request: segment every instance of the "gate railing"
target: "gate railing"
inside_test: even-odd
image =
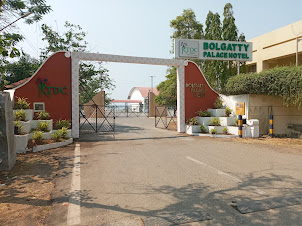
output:
[[[80,105],[80,133],[99,132],[114,132],[115,130],[115,107],[106,107],[93,104],[91,105]]]
[[[177,107],[175,106],[157,106],[159,107],[155,107],[155,127],[168,129],[173,130],[177,130],[177,116],[176,111]]]

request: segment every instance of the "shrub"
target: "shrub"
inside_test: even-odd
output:
[[[26,116],[26,112],[22,109],[21,110],[15,111],[14,115],[15,121],[25,121]]]
[[[58,131],[53,133],[52,134],[52,140],[54,140],[56,142],[60,141],[61,137],[61,133]]]
[[[64,127],[68,129],[69,129],[71,124],[70,123],[68,120],[58,120],[56,123],[57,130],[58,129],[62,129]]]
[[[206,132],[206,129],[204,125],[201,125],[200,128],[201,132],[204,133]]]
[[[221,124],[220,123],[220,119],[217,117],[215,117],[211,119],[209,123],[210,126],[220,126]]]
[[[217,134],[217,129],[213,128],[214,129],[211,129],[210,133],[213,134]]]
[[[66,139],[68,139],[67,132],[67,128],[63,127],[59,130],[58,129],[59,135],[60,133],[61,138]]]
[[[43,137],[43,133],[40,131],[35,131],[33,135],[33,140],[34,140],[36,144],[42,144]]]
[[[20,125],[20,124],[17,120],[15,123],[14,121],[14,126],[18,127],[18,131],[17,132],[19,136],[21,133],[22,125]]]
[[[225,134],[228,134],[228,128],[226,126],[223,130],[224,135]]]
[[[225,87],[224,93],[230,95],[253,94],[263,94],[281,97],[285,106],[295,106],[299,108],[302,107],[302,66],[286,66],[284,67],[277,67],[257,73],[241,74],[231,77],[228,81]]]
[[[49,130],[48,129],[49,125],[48,122],[39,122],[37,126],[37,130],[39,131],[48,132]]]
[[[44,111],[39,112],[37,116],[37,119],[42,120],[48,120],[50,117],[49,113],[43,110]]]
[[[228,117],[232,114],[232,109],[231,109],[228,107],[226,107],[225,112],[225,116]]]
[[[198,125],[198,119],[197,121],[196,117],[192,117],[194,118],[190,118],[188,121],[188,124],[191,125]]]
[[[219,97],[218,97],[215,102],[214,105],[214,106],[216,109],[223,108],[223,100]]]
[[[31,103],[27,101],[27,98],[15,97],[17,98],[17,102],[15,102],[14,108],[17,109],[29,109],[30,104]]]
[[[236,126],[238,126],[238,118],[235,119]]]
[[[200,110],[197,112],[200,117],[211,117],[212,115],[212,113],[208,111],[204,111]]]

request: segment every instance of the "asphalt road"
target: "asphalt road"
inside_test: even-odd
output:
[[[90,134],[84,135],[79,139],[75,157],[75,167],[67,180],[63,176],[57,187],[57,199],[69,192],[69,206],[67,210],[59,201],[60,208],[50,221],[57,225],[66,225],[67,218],[67,224],[94,225],[170,225],[178,224],[191,225],[302,225],[302,156],[278,152],[272,147],[234,142],[228,139],[196,137],[179,134],[174,131],[170,131],[154,128],[154,119],[143,118],[117,118],[115,138],[109,133]]]

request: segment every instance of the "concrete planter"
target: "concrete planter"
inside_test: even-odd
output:
[[[236,135],[238,135],[238,126],[228,126],[228,133]]]
[[[17,153],[25,153],[27,148],[28,140],[28,134],[24,134],[26,135],[14,135],[15,139],[16,154]]]
[[[24,110],[26,114],[25,121],[28,121],[33,119],[34,113],[32,109],[23,109]],[[16,111],[20,111],[22,109],[19,109],[17,110],[12,111],[15,113]]]
[[[70,137],[71,137],[71,129],[68,129],[67,132],[67,136]],[[54,133],[58,131],[59,130],[52,130],[52,133]]]
[[[211,112],[213,117],[224,117],[225,115],[225,109],[208,109],[209,112]]]
[[[48,129],[50,131],[52,131],[53,127],[53,121],[52,119],[50,120],[33,120],[29,121],[31,122],[31,129],[36,129],[38,124],[41,122],[48,122],[48,126],[49,124]]]
[[[236,124],[236,117],[219,117],[221,124],[221,126],[235,126]]]
[[[26,133],[26,134],[30,133],[30,129],[31,129],[30,125],[30,121],[18,121],[18,123],[22,126],[21,129],[21,133]]]
[[[201,125],[208,126],[210,121],[212,118],[213,117],[201,117],[197,116],[196,119],[197,119],[199,124]]]
[[[74,139],[70,138],[69,139],[61,142],[58,142],[49,144],[34,146],[33,148],[33,152],[38,152],[40,151],[52,149],[60,147],[65,146],[72,143]]]
[[[186,125],[186,133],[188,134],[197,133],[201,132],[200,127],[200,125]]]

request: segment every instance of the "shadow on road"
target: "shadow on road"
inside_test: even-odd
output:
[[[257,212],[255,217],[254,213],[250,214],[241,214],[234,209],[230,205],[233,200],[239,203],[243,201],[254,201],[252,198],[244,196],[237,196],[230,200],[230,192],[234,192],[238,191],[251,189],[256,186],[265,191],[272,189],[278,190],[278,197],[282,197],[286,199],[286,197],[301,196],[302,182],[295,179],[290,176],[283,176],[272,174],[256,178],[252,172],[243,182],[228,189],[216,191],[212,191],[211,187],[201,183],[194,183],[181,187],[175,187],[167,185],[158,187],[154,186],[147,186],[139,184],[124,184],[135,192],[128,193],[107,193],[105,194],[117,196],[121,195],[134,196],[140,195],[144,196],[157,195],[169,195],[175,202],[160,209],[149,209],[141,207],[141,211],[137,209],[140,207],[131,208],[118,205],[107,205],[95,202],[97,198],[89,195],[90,191],[86,190],[78,193],[80,200],[75,200],[81,202],[81,206],[87,208],[100,209],[120,212],[141,217],[143,219],[147,219],[151,217],[156,218],[174,224],[174,218],[182,212],[198,212],[201,214],[208,214],[215,219],[219,217],[219,221],[229,224],[244,224],[267,225],[279,225],[287,222],[291,225],[302,221],[302,216],[299,210],[283,208],[275,209],[276,213],[272,214],[265,212]],[[290,184],[290,187],[282,187],[274,188],[275,184],[281,181]],[[208,225],[212,225],[214,221],[204,221],[203,224]],[[65,200],[67,197],[61,197],[61,200]],[[262,200],[268,197],[261,197]],[[270,190],[266,192],[270,195]]]

